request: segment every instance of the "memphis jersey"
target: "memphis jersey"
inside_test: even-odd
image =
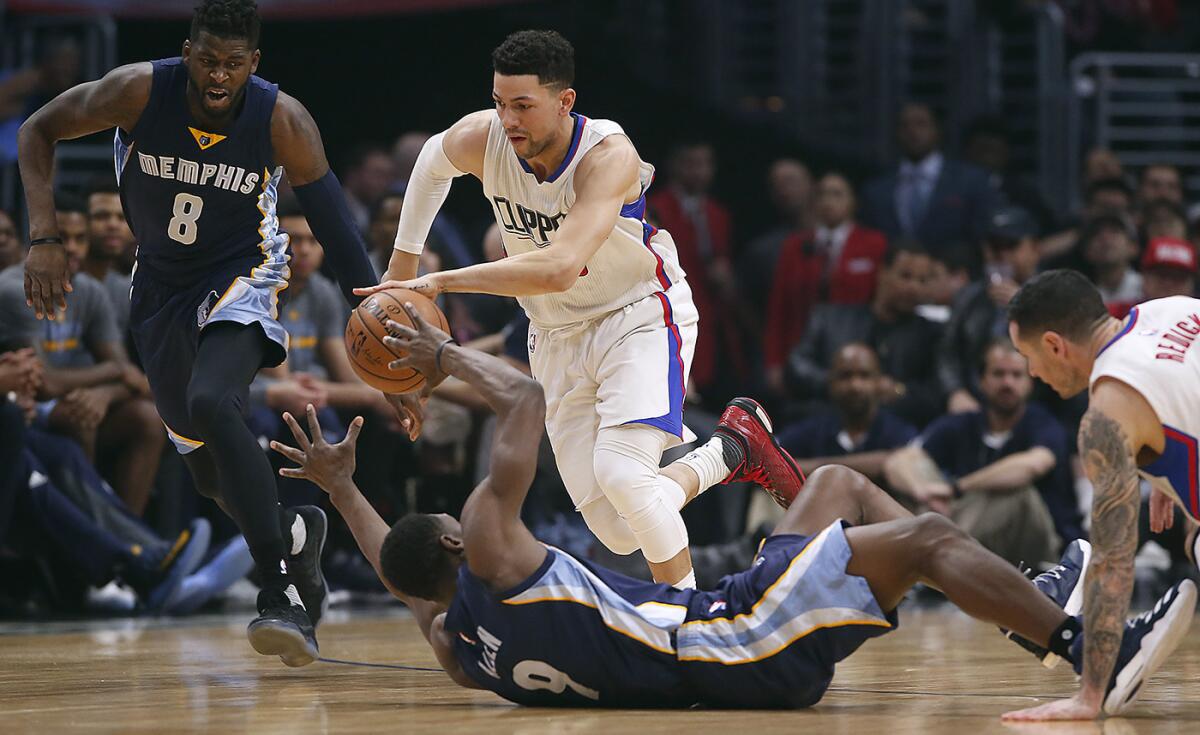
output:
[[[684,277],[672,238],[645,221],[645,193],[653,179],[654,167],[641,161],[639,172],[641,195],[637,201],[623,206],[614,229],[583,269],[574,284],[566,292],[517,297],[535,326],[549,328],[592,320],[668,288]],[[624,135],[622,128],[612,121],[591,119],[572,113],[574,128],[569,149],[560,167],[541,182],[515,153],[498,116],[492,116],[484,160],[483,190],[494,210],[506,253],[513,255],[553,246],[554,236],[575,201],[574,174],[586,152],[610,135]]]
[[[1200,300],[1183,296],[1148,301],[1133,308],[1121,330],[1097,355],[1090,380],[1093,387],[1100,378],[1113,378],[1127,384],[1143,396],[1155,413],[1163,427],[1165,443],[1163,452],[1157,460],[1140,468],[1140,474],[1170,497],[1174,496],[1193,518],[1200,518],[1200,459],[1197,452],[1200,427],[1200,349],[1194,346],[1200,335]]]
[[[679,591],[667,586],[638,581],[582,562],[549,546],[545,560],[536,572],[516,588],[495,594],[463,564],[459,571],[457,592],[446,616],[446,628],[454,638],[452,648],[465,673],[479,685],[515,703],[536,706],[689,706],[695,702],[676,659],[675,630],[683,623],[693,591]]]
[[[188,73],[180,58],[153,61],[153,81],[149,101],[137,124],[127,133],[118,129],[115,140],[115,164],[123,207],[137,243],[137,271],[167,285],[186,287],[199,275],[247,263],[268,275],[287,277],[287,236],[279,231],[275,210],[276,190],[283,169],[275,165],[269,129],[279,87],[253,75],[247,83],[241,109],[232,124],[220,131],[202,130],[192,118],[186,100]]]

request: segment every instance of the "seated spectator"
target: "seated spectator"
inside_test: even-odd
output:
[[[444,309],[453,332],[453,336],[461,342],[468,342],[500,332],[521,309],[514,298],[487,294],[452,293],[443,295]],[[485,232],[482,243],[482,250],[486,262],[492,262],[506,256],[499,226],[493,221]]]
[[[888,248],[872,302],[864,305],[819,305],[813,310],[802,340],[789,357],[789,380],[799,398],[809,401],[824,400],[832,358],[842,346],[852,342],[864,342],[879,355],[884,374],[881,380],[882,403],[906,421],[921,426],[939,414],[943,401],[935,375],[936,346],[941,334],[940,326],[915,314],[915,308],[926,293],[931,264],[929,256],[918,244],[901,241]]]
[[[680,263],[686,274],[700,318],[698,338],[691,368],[691,380],[709,405],[724,404],[739,388],[750,364],[742,343],[739,316],[744,307],[733,271],[730,216],[726,208],[711,197],[710,192],[715,174],[715,159],[712,147],[708,142],[688,142],[676,146],[669,159],[668,185],[646,198],[651,220],[670,232],[676,245]]]
[[[785,239],[774,273],[769,302],[765,340],[765,365],[769,388],[781,395],[784,389],[783,376],[787,356],[800,340],[812,308],[819,303],[848,304],[866,304],[874,293],[878,269],[887,246],[882,233],[859,225],[854,221],[855,197],[849,181],[840,173],[828,173],[819,180],[817,189],[816,228],[812,231],[795,234]]]
[[[1036,242],[1036,224],[1025,210],[1011,206],[1001,208],[993,215],[983,247],[985,258],[985,276],[964,289],[955,302],[952,313],[939,346],[938,375],[942,391],[948,396],[947,410],[952,413],[973,412],[980,410],[978,399],[982,395],[979,384],[984,347],[994,338],[1006,334],[1008,329],[1006,306],[1020,286],[1037,273],[1038,253]]]
[[[1011,130],[1002,117],[993,115],[985,115],[976,118],[968,123],[964,132],[962,145],[965,160],[988,172],[994,189],[1000,192],[1008,203],[1026,210],[1032,216],[1041,232],[1050,232],[1056,223],[1053,211],[1035,184],[1026,178],[1010,171]]]
[[[80,81],[81,55],[79,44],[68,36],[49,39],[40,50],[37,63],[32,67],[25,69],[0,71],[0,168],[17,160],[18,129],[26,118],[61,92],[72,87]]]
[[[769,230],[751,241],[738,261],[738,272],[744,295],[751,300],[756,313],[765,316],[774,273],[786,239],[811,229],[815,224],[813,178],[807,166],[794,158],[779,158],[772,163],[767,173],[767,192],[774,211],[775,220]]]
[[[5,269],[21,261],[23,257],[23,248],[19,239],[14,219],[8,212],[0,208],[0,271]]]
[[[832,405],[831,409],[782,429],[777,436],[780,443],[796,460],[806,475],[821,466],[833,463],[845,465],[866,475],[878,484],[883,482],[883,464],[893,451],[909,443],[917,434],[916,429],[880,406],[880,387],[882,376],[877,356],[869,346],[861,343],[851,343],[841,347],[835,354],[829,373],[829,394]]]
[[[1185,239],[1163,237],[1151,240],[1141,262],[1143,281],[1144,300],[1151,300],[1173,296],[1196,296],[1197,257],[1195,247]]]
[[[946,324],[951,316],[953,302],[960,292],[971,283],[970,267],[973,260],[967,254],[968,249],[965,245],[945,252],[938,258],[931,258],[931,274],[925,294],[922,298],[922,302],[917,308],[916,313],[929,320],[939,324]]]
[[[1132,219],[1134,196],[1132,188],[1122,178],[1099,179],[1089,184],[1086,193],[1085,205],[1082,216],[1065,229],[1042,239],[1039,246],[1044,269],[1070,268],[1083,270],[1087,267],[1081,251],[1081,232],[1086,221],[1102,214],[1114,214],[1121,217]]]
[[[1082,537],[1082,526],[1070,468],[1068,435],[1052,416],[1038,404],[1027,402],[1033,385],[1024,359],[1004,337],[996,338],[986,349],[980,385],[984,398],[982,411],[947,415],[932,423],[911,446],[892,455],[884,465],[884,473],[892,488],[918,505],[950,516],[955,522],[993,552],[1015,564],[1033,564],[1055,560],[1061,544]]]
[[[403,193],[389,192],[379,201],[371,211],[367,239],[370,259],[381,279],[386,272],[394,249],[394,243],[400,215],[404,200]],[[431,250],[427,247],[421,257]]]
[[[1085,228],[1082,240],[1083,255],[1087,265],[1087,271],[1099,290],[1107,307],[1114,316],[1123,317],[1142,297],[1142,276],[1131,268],[1139,253],[1133,229],[1124,219],[1118,216],[1105,214],[1092,219]]]
[[[924,243],[934,257],[940,256],[942,250],[965,243],[980,242],[985,229],[987,218],[996,205],[997,194],[989,182],[986,173],[974,165],[951,158],[942,153],[939,126],[932,109],[925,104],[907,103],[898,114],[897,138],[903,159],[898,167],[868,183],[863,192],[862,220],[867,225],[883,231],[889,240],[904,236]]]
[[[119,330],[123,335],[129,330],[131,274],[121,270],[121,263],[127,252],[136,249],[132,233],[126,221],[118,189],[112,180],[104,180],[93,185],[89,191],[86,200],[89,234],[89,247],[81,269],[103,286],[114,309]]]
[[[1082,182],[1085,189],[1090,187],[1093,183],[1103,180],[1119,179],[1123,181],[1125,177],[1124,169],[1120,160],[1112,150],[1107,148],[1097,147],[1088,151],[1085,157],[1082,175]]]
[[[1162,237],[1185,240],[1188,238],[1188,223],[1186,214],[1182,206],[1167,199],[1158,199],[1147,202],[1142,208],[1142,227],[1145,242]]]
[[[1150,202],[1160,199],[1164,199],[1180,206],[1184,204],[1182,177],[1178,167],[1164,162],[1147,166],[1142,170],[1139,178],[1137,196],[1139,207],[1143,208]]]
[[[12,266],[0,275],[0,343],[7,348],[33,346],[46,365],[43,399],[39,421],[52,429],[76,439],[134,513],[141,516],[149,497],[167,435],[152,401],[146,376],[129,361],[118,332],[113,308],[102,286],[80,270],[88,251],[88,225],[83,205],[64,198],[57,205],[58,228],[63,238],[74,291],[66,294],[67,309],[54,320],[37,321],[25,302],[22,265]]]
[[[347,204],[354,222],[361,232],[366,234],[369,228],[371,211],[374,207],[393,186],[395,182],[395,166],[392,158],[384,147],[373,144],[365,143],[357,145],[347,154],[339,176],[345,193]]]

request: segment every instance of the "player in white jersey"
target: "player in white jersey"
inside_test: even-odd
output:
[[[1141,303],[1122,321],[1110,316],[1095,286],[1077,271],[1058,270],[1045,272],[1026,283],[1009,304],[1009,330],[1014,343],[1028,359],[1030,374],[1043,380],[1064,398],[1089,390],[1090,403],[1079,430],[1078,451],[1095,490],[1091,531],[1093,554],[1085,584],[1084,667],[1080,692],[1074,697],[1013,714],[1018,720],[1089,719],[1098,715],[1120,642],[1133,583],[1139,509],[1139,474],[1152,483],[1151,526],[1156,532],[1172,525],[1174,503],[1180,505],[1189,517],[1186,549],[1195,563],[1196,519],[1200,513],[1198,445],[1200,423],[1200,348],[1192,348],[1200,335],[1200,299],[1173,297]]]
[[[523,31],[511,35],[493,52],[495,109],[471,113],[426,143],[410,178],[388,273],[381,285],[360,294],[400,285],[434,297],[443,292],[478,292],[517,297],[531,319],[528,343],[532,373],[546,390],[546,424],[560,473],[578,511],[598,538],[615,553],[628,554],[640,548],[657,581],[684,587],[695,586],[685,527],[678,511],[698,492],[684,491],[698,480],[701,493],[744,464],[745,453],[718,437],[660,472],[662,450],[695,438],[682,423],[682,408],[699,319],[670,235],[645,222],[645,195],[654,175],[618,124],[575,114],[573,48],[561,35],[550,31]],[[500,229],[508,258],[416,278],[416,260],[453,178],[468,173],[480,179]],[[770,427],[759,407],[749,402],[733,413],[758,415]],[[744,466],[733,474],[740,479],[763,477],[752,468]],[[417,405],[408,397],[410,427],[420,421]],[[776,468],[801,478],[793,466]]]

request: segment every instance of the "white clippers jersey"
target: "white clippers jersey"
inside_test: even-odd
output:
[[[551,328],[592,320],[660,291],[665,291],[684,276],[670,235],[645,223],[645,193],[653,179],[654,167],[643,161],[640,166],[641,198],[623,207],[612,233],[592,257],[573,286],[565,292],[523,297],[518,299],[536,327]],[[513,255],[551,246],[555,233],[575,201],[574,173],[585,154],[609,135],[625,133],[614,121],[589,119],[573,113],[575,125],[570,148],[561,166],[541,183],[514,151],[497,115],[491,120],[484,164],[483,188],[486,198],[492,203],[507,255]]]
[[[1162,455],[1152,463],[1140,468],[1140,474],[1170,497],[1172,489],[1184,508],[1194,518],[1200,517],[1198,442],[1200,435],[1200,348],[1192,349],[1200,334],[1200,300],[1183,296],[1177,296],[1146,302],[1134,308],[1120,331],[1097,355],[1090,379],[1091,387],[1102,377],[1115,378],[1139,392],[1155,412],[1164,429],[1165,446]]]

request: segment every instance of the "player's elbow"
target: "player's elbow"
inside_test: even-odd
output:
[[[580,270],[571,263],[565,263],[555,263],[553,267],[548,270],[544,282],[545,287],[549,293],[558,293],[568,291],[579,277]]]

